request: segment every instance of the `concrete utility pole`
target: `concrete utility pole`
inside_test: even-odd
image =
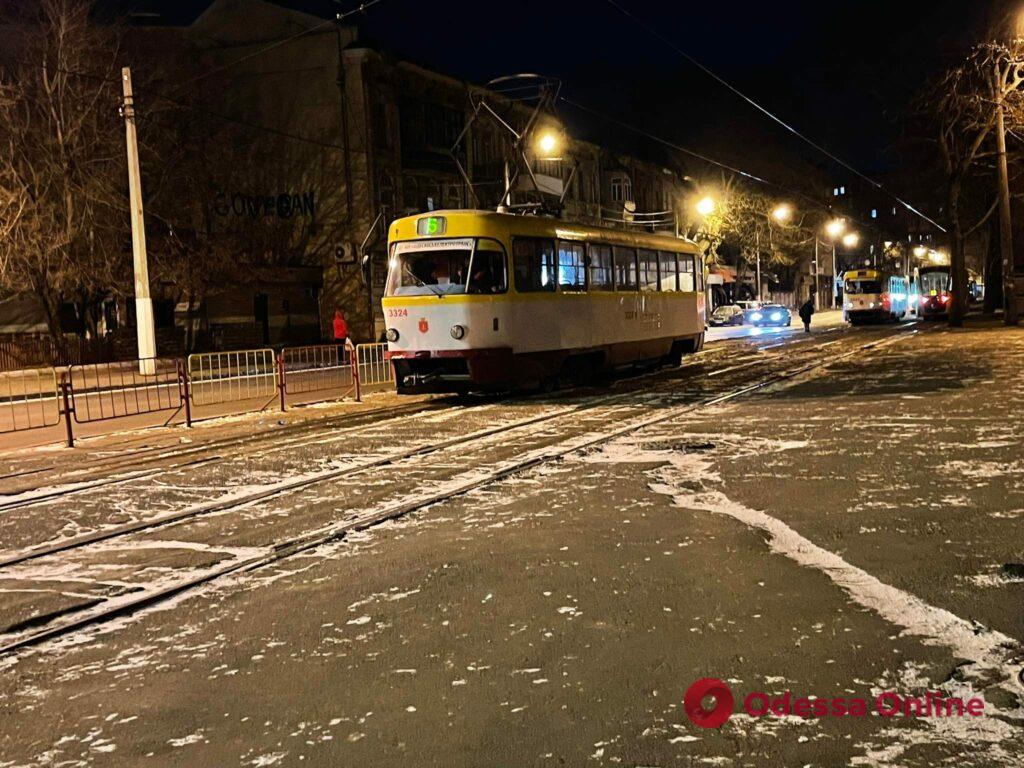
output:
[[[816,311],[820,309],[819,304],[819,297],[820,293],[819,288],[819,241],[816,232],[814,239],[814,286],[813,305]]]
[[[151,375],[155,373],[156,346],[153,308],[149,283],[139,159],[138,154],[134,105],[130,68],[126,67],[122,69],[123,95],[123,115],[125,120],[129,187],[129,197],[133,250],[136,316],[139,369],[142,375]]]
[[[762,300],[761,260],[760,255],[760,240],[759,227],[755,231],[755,236],[756,266],[757,298],[758,302]]]
[[[832,309],[838,308],[837,273],[836,245],[834,239],[832,245],[832,268],[831,305]],[[817,243],[817,235],[815,235],[816,239],[816,245]]]
[[[1011,215],[1005,136],[1003,78],[998,60],[994,66],[994,92],[996,104],[996,126],[997,156],[999,208],[1000,243],[1003,266],[1004,325],[1017,325],[1019,320],[1014,287],[1014,268]],[[966,309],[966,296],[960,298]]]

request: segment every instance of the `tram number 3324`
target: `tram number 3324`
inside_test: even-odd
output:
[[[396,318],[399,317],[408,317],[408,309],[388,309],[388,317]]]

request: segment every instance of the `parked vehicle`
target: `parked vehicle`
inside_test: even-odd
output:
[[[732,326],[739,326],[744,324],[744,312],[743,308],[737,305],[722,305],[715,309],[711,315],[709,321],[709,325],[713,327]]]

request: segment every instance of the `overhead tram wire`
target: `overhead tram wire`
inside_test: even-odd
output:
[[[571,106],[644,137],[650,140],[709,164],[780,191],[803,198],[817,207],[826,208],[823,204],[802,192],[788,188],[747,171],[730,165],[651,133],[646,130],[600,112],[594,109],[561,95],[560,100]]]
[[[697,68],[782,127],[833,161],[891,198],[913,214],[936,227],[943,232],[947,231],[940,224],[877,182],[811,139],[748,96],[677,45],[664,35],[624,7],[616,0],[605,0],[613,7]]]
[[[560,96],[559,100],[573,107],[630,131],[662,145],[714,166],[793,196],[803,199],[815,208],[827,213],[835,213],[831,207],[803,192],[790,188],[722,162],[656,135],[646,130],[605,114],[564,96]],[[853,220],[861,227],[868,229],[876,229],[875,225],[860,221],[852,216],[840,213],[843,218]]]

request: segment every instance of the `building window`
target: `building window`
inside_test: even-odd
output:
[[[871,218],[873,219],[877,219],[877,213],[878,215],[877,209],[872,209],[871,212]]]
[[[838,197],[839,195],[839,189],[837,186],[833,191],[833,195],[834,197]]]
[[[623,176],[614,176],[611,181],[611,196],[613,202],[624,203],[632,200],[632,190],[630,178]]]

